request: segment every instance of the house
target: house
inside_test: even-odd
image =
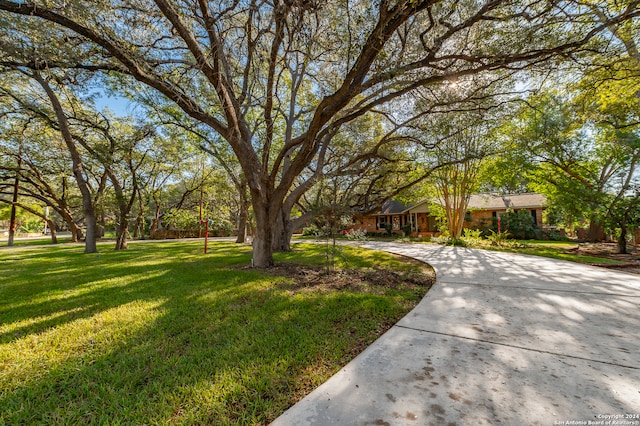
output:
[[[438,204],[442,205],[442,201],[432,201],[426,200],[407,206],[394,200],[390,200],[385,203],[379,211],[370,214],[354,216],[352,229],[361,229],[367,232],[385,232],[389,229],[395,233],[408,232],[413,236],[428,237],[438,235],[438,219],[429,211],[429,205]],[[546,206],[546,198],[543,194],[531,193],[502,195],[488,194],[474,194],[470,198],[464,225],[465,228],[479,228],[490,226],[498,218],[509,210],[517,211],[522,210],[528,210],[537,226],[542,226],[542,212]]]
[[[420,234],[424,236],[432,236],[438,233],[436,218],[429,213],[429,201],[425,200],[414,204],[410,206],[406,206],[398,201],[390,200],[385,203],[379,211],[365,215],[358,215],[354,216],[352,229],[361,229],[367,232],[377,232],[381,233],[385,232],[389,229],[394,232],[398,233],[402,232],[404,227],[410,227],[411,233]]]
[[[498,218],[508,210],[512,210],[516,212],[520,210],[528,210],[534,220],[534,224],[540,227],[542,226],[542,213],[546,206],[546,196],[536,193],[525,193],[523,194],[497,195],[487,194],[476,194],[471,196],[469,201],[468,210],[470,214],[470,221],[465,220],[465,227],[470,228],[475,228],[480,227],[485,223],[491,223],[494,218]]]

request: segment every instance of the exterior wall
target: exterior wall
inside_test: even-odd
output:
[[[361,229],[367,232],[387,232],[380,222],[380,218],[384,217],[387,223],[393,223],[393,233],[400,233],[403,226],[411,221],[410,216],[417,220],[417,231],[414,226],[411,236],[422,236],[422,237],[439,235],[436,219],[425,212],[410,212],[402,215],[392,215],[378,216],[374,215],[360,216],[355,217],[351,229]],[[491,226],[493,224],[494,212],[498,214],[506,213],[506,209],[501,210],[476,210],[469,213],[471,217],[471,221],[465,221],[463,226],[466,228],[479,228]],[[536,214],[536,222],[538,227],[542,227],[542,208],[536,209],[525,209],[528,211],[535,210]],[[640,234],[636,240],[640,239]]]
[[[357,230],[363,230],[366,232],[377,232],[376,225],[376,217],[371,215],[364,216],[360,215],[354,216],[354,222],[350,228]]]
[[[484,226],[492,226],[494,216],[493,215],[495,211],[499,215],[506,213],[506,209],[501,210],[486,210],[470,211],[471,221],[464,221],[464,228],[480,228]],[[542,212],[542,208],[537,208],[535,209],[525,209],[529,212],[535,210],[536,214],[536,225],[541,229],[543,225]]]
[[[464,221],[463,228],[480,228],[484,226],[491,226],[493,219],[493,211],[470,211],[471,221]]]
[[[355,216],[353,223],[350,227],[350,229],[364,230],[366,232],[376,232],[385,233],[386,229],[383,227],[384,223],[390,223],[393,225],[392,231],[395,233],[402,233],[402,227],[412,222],[408,213],[400,215],[385,215],[383,216],[369,215],[364,216],[360,215]],[[413,216],[417,219],[417,233],[433,233],[437,231],[434,218],[425,213],[418,213]],[[382,220],[386,221],[383,223]]]

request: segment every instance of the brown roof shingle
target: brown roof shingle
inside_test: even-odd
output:
[[[470,209],[493,210],[515,209],[530,208],[538,208],[546,206],[546,198],[544,195],[536,193],[525,193],[523,194],[493,195],[491,194],[479,194],[471,195],[468,207]]]

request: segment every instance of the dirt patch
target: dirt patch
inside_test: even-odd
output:
[[[378,293],[390,289],[413,289],[423,295],[435,282],[435,272],[430,266],[418,261],[407,259],[407,262],[413,263],[417,266],[416,270],[406,271],[399,271],[381,268],[363,269],[344,269],[329,271],[324,267],[291,263],[279,263],[272,267],[265,270],[265,272],[294,279],[292,284],[287,285],[288,290],[293,292],[316,291],[327,291],[343,290]]]
[[[628,254],[617,254],[617,243],[580,243],[577,248],[567,250],[575,254],[611,259],[620,261],[626,263],[623,265],[596,265],[606,267],[610,269],[614,269],[637,274],[640,274],[640,247],[632,245],[628,245]]]

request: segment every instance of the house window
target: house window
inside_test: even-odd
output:
[[[538,225],[537,218],[536,210],[531,210],[531,214],[533,218],[534,225]]]
[[[465,216],[464,221],[471,222],[472,220],[471,212],[467,211],[465,214]]]

